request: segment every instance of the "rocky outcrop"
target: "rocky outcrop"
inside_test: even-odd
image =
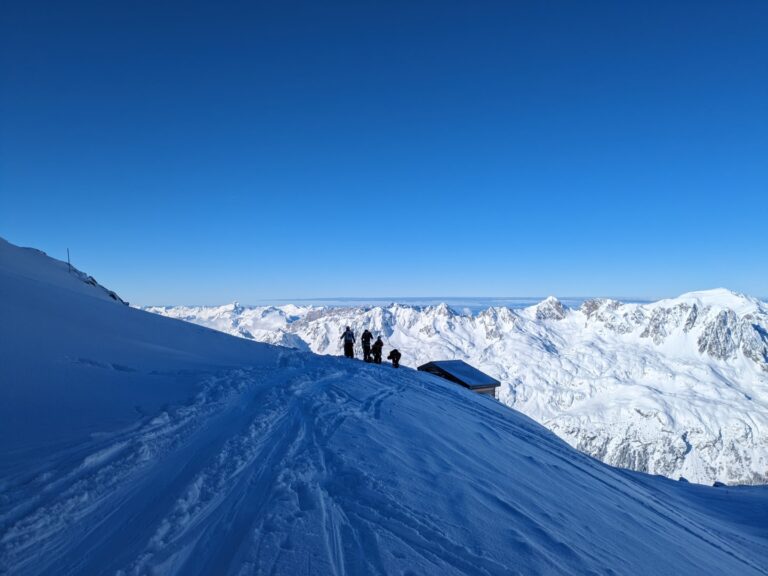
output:
[[[562,320],[566,314],[566,310],[562,303],[556,298],[551,296],[536,306],[536,311],[535,316],[537,320]]]

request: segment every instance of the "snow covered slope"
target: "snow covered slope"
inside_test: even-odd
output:
[[[387,345],[404,353],[403,363],[413,366],[435,359],[464,359],[502,380],[500,400],[542,423],[577,448],[612,465],[704,483],[768,483],[768,306],[756,299],[724,290],[711,290],[649,304],[626,304],[613,300],[589,300],[578,309],[569,309],[553,297],[527,309],[490,308],[474,316],[456,313],[446,305],[420,308],[395,304],[381,308],[245,307],[241,306],[149,308],[154,312],[188,320],[238,335],[327,354],[340,354],[339,335],[346,324],[354,327],[358,334],[367,327],[383,335]]]
[[[254,343],[123,306],[95,286],[74,284],[59,262],[0,242],[0,309],[3,358],[0,378],[0,574],[562,574],[768,574],[768,492],[763,487],[713,488],[676,482],[609,467],[577,451],[528,418],[500,404],[429,375]]]
[[[161,406],[193,396],[202,386],[199,373],[214,370],[218,366],[239,365],[255,356],[274,354],[270,347],[232,338],[209,329],[169,321],[125,306],[118,297],[75,270],[68,272],[67,264],[50,258],[38,250],[18,248],[0,239],[0,303],[1,309],[0,344],[2,379],[0,383],[0,444],[5,451],[0,466],[0,472],[44,438],[61,445],[87,437],[106,424],[133,425],[138,415],[156,412]]]

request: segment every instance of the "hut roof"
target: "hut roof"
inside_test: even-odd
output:
[[[462,385],[471,389],[491,387],[496,387],[500,385],[499,381],[468,364],[460,360],[447,360],[443,361],[433,361],[425,364],[418,367],[418,370],[432,373]]]

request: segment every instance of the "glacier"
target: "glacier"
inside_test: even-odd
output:
[[[350,324],[359,335],[366,327],[383,336],[387,346],[401,350],[404,364],[414,366],[436,359],[463,359],[502,381],[498,400],[540,422],[576,448],[611,465],[698,483],[761,484],[768,482],[768,306],[761,300],[723,289],[687,293],[679,297],[646,304],[626,303],[611,299],[591,299],[572,309],[553,297],[523,309],[490,307],[476,314],[460,313],[445,304],[423,307],[398,304],[383,306],[281,306],[145,307],[148,311],[210,327],[237,336],[327,355],[340,355],[339,333]]]

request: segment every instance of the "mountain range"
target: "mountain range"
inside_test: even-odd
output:
[[[365,327],[384,337],[385,349],[398,348],[403,354],[402,364],[414,367],[434,359],[463,359],[500,380],[499,401],[530,416],[576,448],[611,465],[698,483],[757,484],[768,482],[768,306],[764,301],[723,289],[693,292],[647,304],[626,303],[611,299],[589,299],[574,309],[551,297],[526,308],[490,307],[476,314],[458,312],[445,304],[424,307],[396,304],[384,306],[243,306],[236,303],[217,307],[146,307],[148,311],[210,327],[236,336],[327,355],[341,355],[340,333],[349,324],[359,335]]]

